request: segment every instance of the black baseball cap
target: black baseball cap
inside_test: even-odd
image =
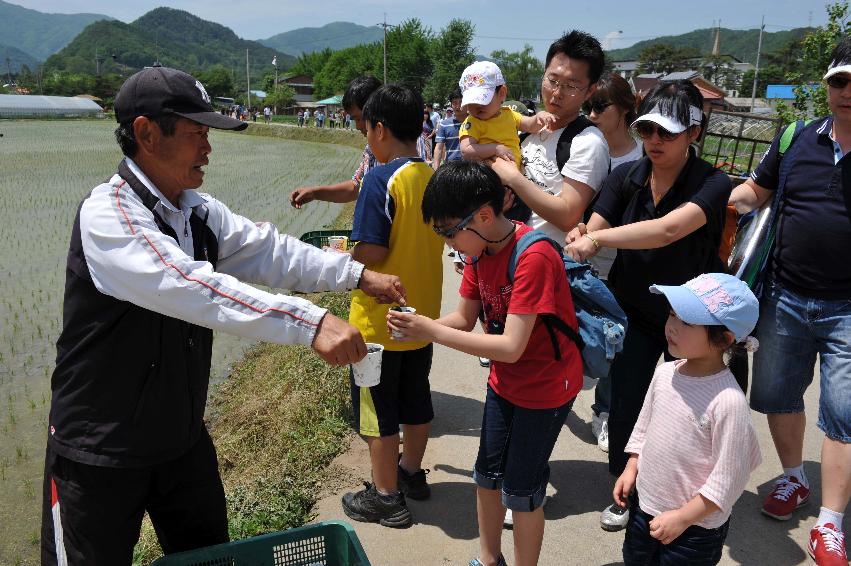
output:
[[[146,68],[134,74],[125,81],[115,98],[114,106],[117,122],[122,123],[129,122],[140,116],[156,116],[166,114],[174,114],[212,128],[230,130],[243,130],[249,124],[214,111],[211,105],[210,98],[201,82],[194,77],[180,70],[159,66]]]

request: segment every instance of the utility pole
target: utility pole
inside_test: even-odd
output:
[[[384,36],[383,41],[383,81],[385,85],[387,82],[387,31],[388,27],[393,27],[387,23],[386,17],[386,13],[384,13],[384,20],[382,23],[376,24],[383,27]]]
[[[247,89],[247,108],[251,109],[250,79],[249,64],[249,51],[250,50],[246,49],[246,67]]]
[[[104,61],[104,58],[100,56],[98,52],[98,48],[96,47],[95,53],[96,71],[97,76],[101,76],[100,67],[100,63]]]
[[[754,111],[759,69],[759,64],[761,53],[761,47],[763,34],[765,26],[764,21],[764,16],[763,14],[758,43],[758,48],[755,68],[751,103],[750,108],[751,114]]]
[[[8,55],[5,59],[5,61],[7,66],[8,78],[8,82],[10,86],[10,87],[14,86],[11,73],[11,60],[9,56]]]

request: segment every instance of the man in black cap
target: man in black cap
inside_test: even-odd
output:
[[[241,281],[303,291],[359,289],[383,302],[404,302],[404,291],[397,277],[371,272],[345,254],[325,252],[278,232],[272,224],[252,222],[234,213],[215,198],[199,192],[211,148],[206,137],[210,128],[242,130],[247,124],[215,112],[203,85],[185,72],[153,66],[127,79],[115,99],[116,138],[125,156],[113,178],[93,189],[77,210],[67,261],[63,330],[57,344],[45,468],[42,549],[42,564],[130,565],[145,510],[149,513],[164,552],[170,553],[228,541],[225,499],[214,447],[203,421],[210,372],[213,329],[261,340],[309,345],[331,365],[359,361],[367,352],[362,336],[352,326],[304,299],[259,290]]]

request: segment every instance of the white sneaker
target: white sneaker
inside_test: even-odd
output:
[[[506,512],[504,518],[503,524],[504,528],[513,528],[513,514],[511,509],[506,509]]]
[[[600,521],[602,529],[611,532],[619,531],[626,527],[629,519],[629,512],[628,508],[622,508],[613,503],[602,512]]]
[[[608,413],[601,413],[601,420],[600,431],[598,437],[598,448],[604,452],[608,453],[609,449],[608,428]]]

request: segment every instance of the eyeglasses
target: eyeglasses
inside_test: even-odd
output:
[[[826,83],[831,87],[838,89],[844,89],[851,80],[848,76],[839,74],[834,75],[826,79]]]
[[[567,96],[576,96],[582,91],[588,89],[590,85],[583,87],[579,87],[573,84],[556,80],[546,76],[544,76],[542,82],[542,86],[550,90],[560,92],[563,90]]]
[[[605,103],[597,101],[598,102],[586,102],[583,106],[583,110],[586,115],[590,115],[592,113],[599,115],[603,113],[613,103],[609,102],[605,102]]]
[[[457,233],[465,228],[473,219],[478,209],[476,209],[457,224],[445,230],[436,225],[432,226],[433,231],[439,236],[446,239],[453,239]]]
[[[661,141],[668,142],[673,140],[680,136],[683,132],[673,133],[662,127],[650,122],[638,122],[633,128],[639,137],[644,140],[650,139],[656,133]]]

